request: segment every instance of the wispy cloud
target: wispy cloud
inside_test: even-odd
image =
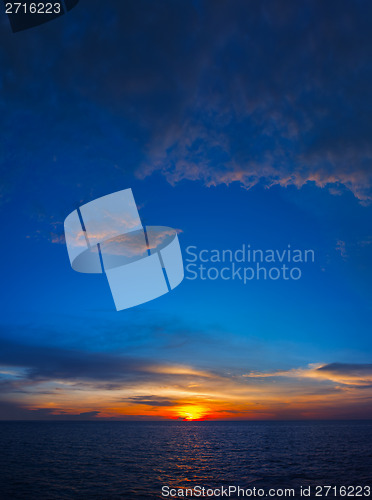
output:
[[[372,364],[359,364],[337,363],[329,364],[312,364],[305,368],[299,368],[283,371],[276,371],[264,373],[256,372],[251,372],[242,376],[249,378],[284,378],[307,379],[305,378],[331,381],[347,386],[372,386]]]

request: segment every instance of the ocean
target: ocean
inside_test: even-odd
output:
[[[368,499],[368,487],[372,487],[372,421],[212,422],[185,422],[181,421],[145,422],[65,421],[66,422],[0,422],[0,500],[27,499],[101,499],[216,498],[258,498],[263,496],[273,498],[307,498],[303,493],[310,492],[310,498],[344,498],[350,496]],[[286,489],[293,489],[294,495],[287,493]]]

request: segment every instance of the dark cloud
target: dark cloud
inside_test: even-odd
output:
[[[51,378],[71,379],[80,378],[78,379],[118,380],[125,381],[134,376],[139,377],[145,373],[146,365],[144,361],[102,353],[90,353],[85,351],[71,350],[59,348],[20,344],[8,340],[0,339],[0,363],[6,366],[11,366],[27,368],[27,378],[33,380],[43,380]]]
[[[129,403],[145,405],[153,407],[158,407],[156,406],[163,407],[176,406],[178,403],[169,399],[151,395],[149,396],[136,396],[128,398],[122,401]]]
[[[259,183],[269,186],[276,184],[301,186],[310,180],[320,186],[331,184],[343,184],[364,202],[370,198],[372,155],[370,140],[372,120],[366,104],[371,102],[371,42],[367,19],[371,19],[372,10],[364,4],[348,4],[344,2],[305,2],[298,4],[283,1],[255,4],[238,2],[233,10],[230,4],[221,2],[216,9],[208,9],[210,2],[204,3],[208,27],[219,35],[208,32],[210,43],[206,42],[201,53],[204,60],[195,90],[195,98],[183,121],[170,124],[166,134],[160,129],[152,145],[149,165],[144,167],[143,176],[160,169],[171,183],[184,179],[199,179],[210,185],[237,181],[249,188]]]
[[[135,172],[140,178],[159,170],[172,184],[184,179],[199,180],[208,185],[237,182],[248,188],[258,184],[300,187],[307,182],[350,189],[363,203],[370,201],[372,181],[371,114],[372,78],[372,4],[365,2],[307,0],[296,4],[288,0],[257,2],[196,1],[166,0],[161,2],[131,1],[107,5],[97,0],[91,0],[89,9],[79,6],[67,16],[30,32],[14,35],[3,29],[1,34],[2,94],[1,109],[4,133],[1,138],[6,152],[2,162],[5,194],[11,184],[18,182],[20,169],[33,181],[52,168],[55,178],[69,186],[84,182],[94,185],[121,180]]]
[[[348,375],[356,377],[363,377],[372,376],[372,364],[342,363],[332,363],[319,367],[316,371],[329,373],[337,375]]]
[[[180,369],[172,363],[142,357],[102,352],[92,352],[82,349],[68,349],[58,346],[47,346],[30,344],[26,342],[18,342],[0,337],[0,366],[7,367],[4,378],[0,380],[0,390],[2,394],[23,393],[54,394],[54,389],[49,392],[42,384],[49,381],[55,383],[59,381],[76,382],[77,387],[101,389],[107,391],[128,388],[141,383],[149,382],[154,383],[158,382],[184,385],[193,380],[211,376],[208,372],[196,371],[187,367]],[[166,400],[159,399],[151,404],[155,407]]]
[[[7,340],[0,339],[0,365],[11,367],[18,367],[22,369],[22,373],[13,379],[4,381],[0,388],[4,392],[24,392],[36,385],[49,380],[56,380],[77,381],[88,384],[92,383],[96,387],[100,387],[106,390],[113,390],[118,388],[129,387],[134,383],[140,383],[141,381],[172,380],[176,383],[176,379],[188,380],[189,376],[185,373],[180,374],[172,373],[172,367],[169,368],[169,373],[164,369],[165,365],[153,360],[108,353],[89,352],[82,350],[71,350],[58,347],[49,347],[18,343]],[[160,365],[164,370],[157,370]],[[189,378],[193,378],[192,373]]]
[[[71,412],[67,413],[66,409],[58,408],[40,408],[30,409],[19,403],[11,401],[0,401],[0,420],[25,420],[62,421],[94,421],[99,419],[99,421],[106,420],[104,421],[121,420],[128,421],[139,420],[143,421],[150,420],[164,420],[164,417],[153,415],[119,415],[116,417],[105,417],[101,416],[101,411],[95,410],[85,412],[75,413]]]
[[[198,350],[205,351],[200,361],[200,367],[214,369],[216,356],[222,354],[227,362],[233,366],[242,361],[246,363],[249,356],[249,363],[256,367],[256,357],[241,350],[237,352],[230,349],[230,360],[225,351],[231,345],[233,334],[226,335],[226,330],[214,324],[208,324],[203,327],[173,314],[160,314],[142,308],[128,310],[125,327],[110,313],[95,310],[76,315],[49,315],[43,312],[42,315],[27,315],[27,320],[20,317],[12,317],[12,325],[0,325],[0,336],[3,340],[13,342],[15,338],[21,344],[30,344],[53,348],[60,347],[72,353],[83,351],[111,354],[128,359],[140,357],[144,359],[146,364],[148,359],[159,359],[170,364],[188,364]],[[252,345],[252,341],[246,340],[246,350],[251,351],[258,348],[257,344]]]
[[[58,408],[40,408],[30,409],[25,407],[21,404],[10,401],[0,401],[0,419],[3,420],[77,420],[88,420],[95,419],[100,413],[100,411],[92,411],[77,413],[67,413],[64,409]]]

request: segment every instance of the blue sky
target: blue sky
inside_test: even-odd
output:
[[[196,418],[316,418],[331,417],[364,418],[369,415],[372,379],[371,303],[372,197],[371,142],[372,64],[371,5],[367,2],[248,2],[182,1],[107,3],[90,0],[88,9],[83,0],[67,15],[32,30],[12,34],[5,16],[1,17],[0,81],[1,137],[1,222],[7,233],[2,246],[3,286],[0,350],[2,418],[172,418],[192,415]],[[188,245],[209,249],[237,248],[250,244],[254,248],[314,248],[315,263],[304,265],[300,281],[186,281],[171,293],[131,310],[116,312],[104,276],[76,274],[70,267],[63,238],[63,220],[75,207],[99,197],[131,186],[144,224],[177,227],[183,253]]]

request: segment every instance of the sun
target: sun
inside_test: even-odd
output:
[[[184,420],[194,420],[198,418],[199,418],[196,414],[188,413],[184,413]]]
[[[182,419],[187,421],[200,420],[206,415],[208,411],[207,408],[201,406],[193,405],[187,405],[189,406],[184,406],[177,409],[177,414],[178,418],[182,418]]]

